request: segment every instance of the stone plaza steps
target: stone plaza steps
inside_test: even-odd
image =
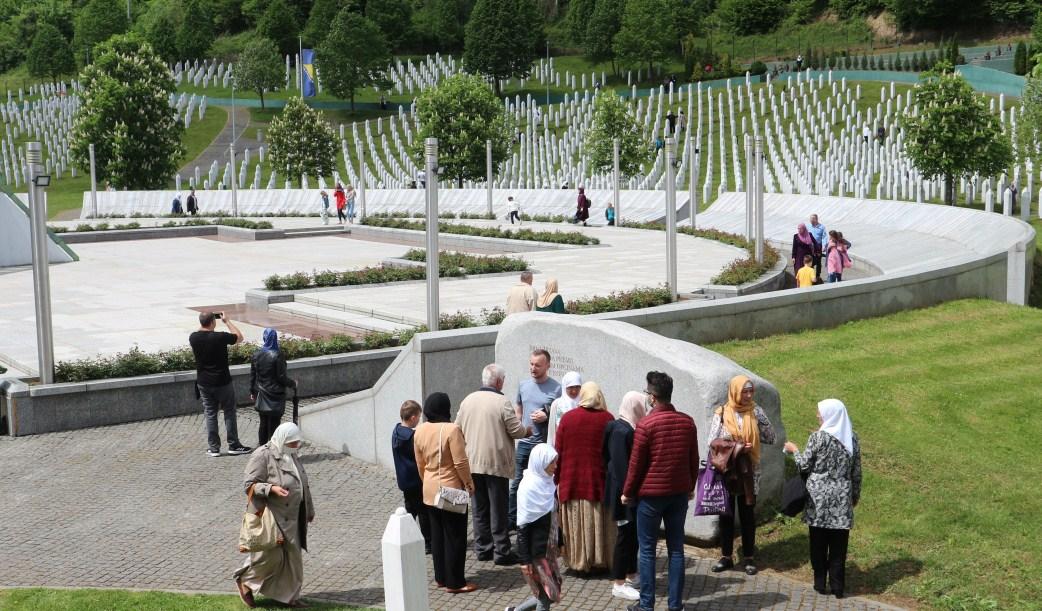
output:
[[[391,316],[372,310],[367,311],[344,304],[314,300],[304,300],[302,296],[297,296],[298,301],[270,305],[269,310],[298,318],[325,324],[339,326],[366,331],[391,332],[410,329],[423,323],[421,321],[405,320],[390,320]]]

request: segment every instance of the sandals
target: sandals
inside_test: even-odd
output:
[[[464,586],[459,588],[446,588],[446,592],[453,594],[468,593],[475,591],[479,588],[475,583],[468,583]]]
[[[237,577],[234,579],[239,597],[246,607],[251,608],[255,608],[256,604],[251,590],[243,585],[240,578]]]

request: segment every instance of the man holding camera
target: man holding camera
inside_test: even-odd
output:
[[[217,409],[223,410],[230,455],[249,454],[253,449],[239,443],[237,432],[236,401],[229,369],[227,347],[243,341],[243,334],[223,313],[203,312],[199,315],[200,329],[190,334],[189,341],[195,357],[197,368],[196,394],[203,404],[208,438],[208,457],[219,457],[221,444],[217,419]],[[216,319],[221,319],[231,332],[215,331]]]

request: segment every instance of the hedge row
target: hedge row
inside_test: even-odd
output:
[[[212,220],[197,218],[190,218],[183,222],[169,221],[156,227],[161,228],[219,225],[229,226],[255,230],[262,229],[273,229],[273,224],[267,221],[251,221],[246,219],[231,217],[223,217]],[[118,224],[110,225],[107,221],[94,224],[82,223],[77,225],[73,231],[78,232],[85,232],[115,230],[130,230],[143,228],[138,222],[131,222],[124,224]],[[69,231],[68,227],[58,226],[50,226],[49,229],[56,233],[64,233]]]
[[[465,274],[470,275],[525,271],[529,268],[528,263],[522,258],[506,256],[479,256],[456,252],[439,252],[439,266],[457,267],[463,269]],[[411,249],[402,258],[412,261],[426,261],[426,249]]]
[[[600,243],[598,239],[578,232],[544,231],[535,231],[528,229],[509,230],[496,227],[482,227],[445,223],[439,223],[439,233],[452,234],[530,241],[579,245],[594,245]],[[422,231],[426,229],[425,222],[406,220],[399,218],[367,217],[365,224],[369,226]]]

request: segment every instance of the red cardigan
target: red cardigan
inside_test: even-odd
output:
[[[602,503],[604,497],[605,469],[602,452],[604,428],[615,419],[610,412],[594,410],[578,407],[565,414],[558,425],[555,440],[555,447],[559,456],[556,478],[559,485],[558,492],[559,498],[562,503],[572,500],[585,500]]]
[[[671,404],[656,405],[652,413],[641,420],[635,430],[633,447],[630,458],[626,482],[622,493],[629,498],[669,496],[679,494],[690,494],[696,487],[699,465],[697,430],[693,419],[686,414],[679,412]]]

